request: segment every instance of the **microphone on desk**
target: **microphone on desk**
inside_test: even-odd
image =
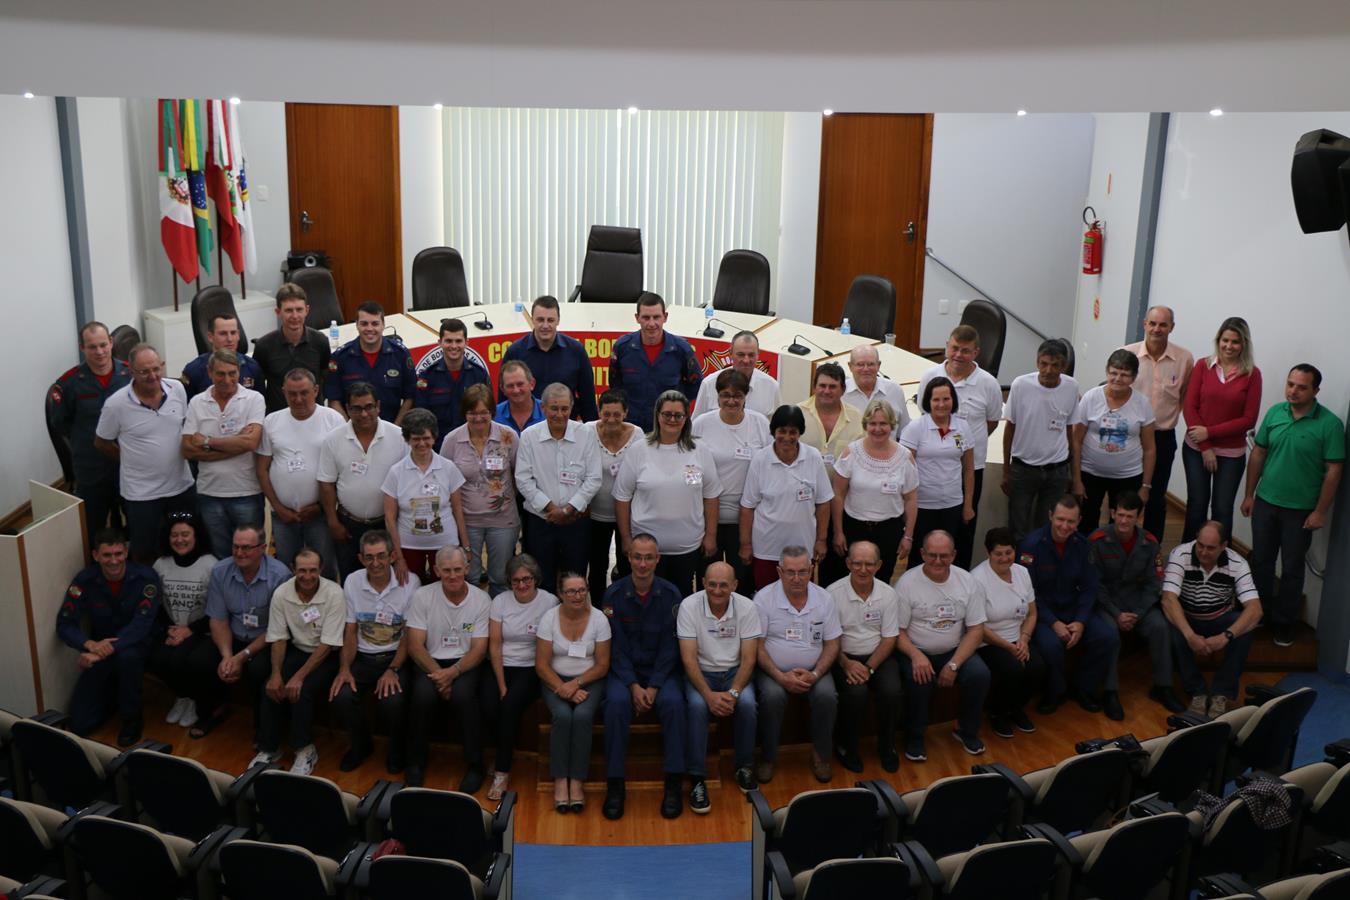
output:
[[[723,338],[726,332],[722,329],[713,327],[713,323],[716,322],[725,325],[729,328],[732,327],[729,323],[714,317],[708,317],[706,326],[702,333],[703,337],[714,338]]]
[[[474,327],[481,330],[491,330],[496,326],[488,319],[485,311],[474,311],[466,313],[459,317],[462,319],[472,316],[482,316],[482,321],[474,321]]]
[[[801,342],[805,342],[828,356],[830,355],[828,351],[803,336],[799,334],[794,336],[793,343],[786,348],[788,352],[795,355],[804,356],[809,354],[810,349]]]

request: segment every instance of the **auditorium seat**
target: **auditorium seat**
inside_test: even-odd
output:
[[[111,799],[115,793],[108,768],[120,752],[117,748],[84,738],[32,719],[21,719],[12,725],[13,740],[31,782],[41,789],[41,801],[57,809],[79,810],[100,799]]]
[[[303,289],[310,308],[306,321],[306,325],[326,333],[331,322],[335,321],[341,325],[345,320],[331,271],[323,266],[312,266],[295,269],[289,274],[290,281]]]
[[[892,282],[882,276],[863,274],[856,277],[850,285],[841,316],[849,320],[851,333],[882,341],[885,335],[894,331],[896,299],[896,291]]]
[[[65,813],[41,805],[0,796],[0,874],[23,882],[43,873],[54,876],[65,872],[61,849],[57,845],[57,833],[67,820]]]
[[[1178,866],[1184,864],[1191,826],[1186,817],[1176,812],[1124,820],[1111,828],[1074,836],[1068,840],[1082,858],[1081,864],[1072,869],[1064,869],[1063,886],[1057,893],[1062,896],[1103,900],[1134,900],[1150,896],[1160,884],[1179,876]]]
[[[1072,859],[1060,862],[1061,853],[1074,851],[1062,837],[1058,838],[1062,850],[1048,837],[1034,837],[983,845],[968,851],[934,859],[921,844],[912,841],[896,845],[901,859],[908,865],[923,888],[921,896],[935,900],[1040,900],[1049,896],[1056,878],[1058,865],[1072,863]]]
[[[245,333],[243,324],[238,315],[232,293],[222,285],[210,285],[197,292],[190,301],[190,316],[193,334],[198,354],[205,353],[212,349],[209,339],[212,317],[221,314],[228,314],[238,320],[239,334],[238,347],[242,353],[249,347]]]
[[[357,841],[378,839],[374,817],[381,796],[390,783],[384,780],[378,781],[363,798],[341,790],[331,780],[311,775],[307,776],[274,769],[262,771],[253,781],[250,789],[256,809],[257,822],[263,834],[272,842],[298,845],[314,853],[339,861]]]
[[[920,842],[935,858],[967,850],[996,837],[1007,826],[1016,827],[1020,822],[1008,823],[1011,785],[997,773],[985,773],[941,778],[922,788],[899,795],[887,781],[864,782],[865,786],[877,793],[891,814],[886,837],[887,842],[914,840]]]
[[[424,249],[415,256],[411,270],[412,310],[419,310],[471,306],[463,259],[458,250],[450,247],[439,246]]]
[[[1297,768],[1280,776],[1283,781],[1298,786],[1303,793],[1304,805],[1301,826],[1299,858],[1307,858],[1312,848],[1333,840],[1350,840],[1350,761],[1337,765],[1346,755],[1335,754],[1336,762],[1324,761]],[[1349,742],[1343,741],[1328,746],[1328,752]]]
[[[232,900],[327,900],[338,895],[339,864],[336,860],[310,851],[304,847],[283,843],[271,843],[242,839],[229,841],[220,848],[219,861],[226,895]]]
[[[910,870],[899,858],[885,857],[828,860],[794,875],[790,871],[782,854],[776,851],[769,854],[768,859],[773,875],[773,900],[834,900],[838,898],[886,898],[890,900],[903,900],[910,895]]]
[[[1047,823],[1063,834],[1090,830],[1101,825],[1118,804],[1128,779],[1129,755],[1116,747],[1070,757],[1055,765],[1019,776],[1002,763],[981,764],[973,768],[978,773],[993,772],[1004,777],[1015,788],[1012,821]]]
[[[1248,770],[1258,770],[1279,775],[1290,769],[1300,729],[1316,698],[1318,692],[1306,687],[1283,693],[1264,685],[1250,685],[1247,690],[1248,705],[1231,709],[1215,719],[1229,724],[1232,730],[1224,771],[1223,783]]]
[[[1245,797],[1234,797],[1214,815],[1206,827],[1204,815],[1197,811],[1186,812],[1186,816],[1199,834],[1189,868],[1189,878],[1192,885],[1199,877],[1231,871],[1258,883],[1286,876],[1292,861],[1295,831],[1293,819],[1279,827],[1262,827],[1254,816],[1252,808]],[[1295,785],[1286,785],[1294,820],[1303,801],[1303,791]]]
[[[60,879],[47,877],[39,877],[25,883],[0,876],[0,895],[12,900],[54,900],[65,895],[66,882]]]
[[[456,861],[482,881],[488,880],[488,870],[497,854],[514,854],[515,811],[518,795],[513,791],[507,791],[494,814],[483,809],[474,796],[458,792],[390,784],[383,794],[376,818],[386,823],[387,835],[403,843],[407,855]],[[504,873],[504,899],[511,896],[509,873]]]
[[[1350,895],[1350,868],[1344,868],[1335,871],[1300,875],[1256,888],[1234,874],[1228,873],[1208,877],[1202,880],[1199,896],[1205,900],[1343,900]]]
[[[641,229],[598,225],[590,228],[580,282],[569,296],[568,301],[635,303],[644,290],[644,268]]]
[[[494,900],[509,897],[503,890],[510,871],[511,856],[498,853],[489,867],[486,879],[480,879],[461,864],[452,860],[392,855],[375,860],[369,864],[367,885],[360,890],[361,897],[371,900],[409,900],[413,898],[436,898],[440,900]]]
[[[712,299],[710,305],[719,312],[735,312],[772,317],[773,311],[769,309],[770,297],[771,275],[769,262],[764,255],[756,251],[745,249],[734,249],[726,252],[720,262]]]
[[[158,830],[194,841],[201,840],[222,824],[246,824],[236,812],[235,778],[227,773],[208,769],[194,760],[142,748],[128,751],[114,763],[126,781],[133,810],[138,809]]]
[[[86,815],[72,820],[66,838],[73,851],[78,868],[86,879],[112,900],[179,900],[183,897],[212,897],[211,875],[203,868],[195,868],[188,863],[195,844],[184,838],[163,834],[148,826],[99,815]]]
[[[810,791],[799,794],[783,807],[771,809],[760,790],[752,790],[746,797],[752,808],[752,844],[751,853],[753,898],[764,898],[771,874],[768,870],[767,854],[773,851],[780,853],[793,876],[828,860],[877,855],[887,814],[872,791],[862,787]]]
[[[1209,787],[1214,775],[1222,769],[1224,756],[1231,734],[1231,726],[1225,721],[1210,721],[1191,727],[1175,730],[1168,734],[1140,742],[1140,747],[1147,754],[1140,763],[1131,793],[1136,797],[1155,793],[1169,803],[1178,804],[1195,790]]]
[[[21,756],[13,744],[12,726],[23,717],[0,707],[0,773],[7,781],[9,789],[16,798],[25,800],[30,799],[29,782]]]

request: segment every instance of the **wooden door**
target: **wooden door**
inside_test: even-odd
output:
[[[286,109],[292,249],[325,250],[333,261],[333,275],[346,322],[354,321],[356,307],[368,300],[379,301],[389,315],[403,310],[398,107],[381,106],[287,103]]]
[[[858,274],[882,275],[896,285],[897,307],[894,329],[898,346],[915,350],[919,342],[932,129],[932,115],[836,114],[823,119],[814,323],[834,328],[839,324],[848,288]]]

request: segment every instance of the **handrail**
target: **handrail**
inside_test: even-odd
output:
[[[977,293],[1003,310],[1004,314],[1022,325],[1043,340],[1050,339],[1047,335],[979,287],[936,255],[931,247],[925,247],[925,255],[931,259]]]

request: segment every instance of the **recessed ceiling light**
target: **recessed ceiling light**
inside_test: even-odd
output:
[[[235,96],[229,97],[229,103],[236,106],[240,104],[241,101],[239,97]]]
[[[629,106],[627,109],[628,114],[632,115],[637,113],[640,110],[635,106]]]
[[[1018,109],[1016,113],[1017,117],[1025,117],[1029,112],[1025,109]]]
[[[829,108],[823,109],[823,116],[828,117],[833,116],[833,110]]]
[[[438,102],[433,104],[433,109],[438,110],[443,110],[443,104]]]
[[[1224,110],[1220,108],[1216,107],[1210,110],[1209,113],[1212,117],[1219,117],[1224,115]]]
[[[26,99],[30,99],[28,100],[34,99],[34,95],[31,91],[27,91],[22,95]]]

